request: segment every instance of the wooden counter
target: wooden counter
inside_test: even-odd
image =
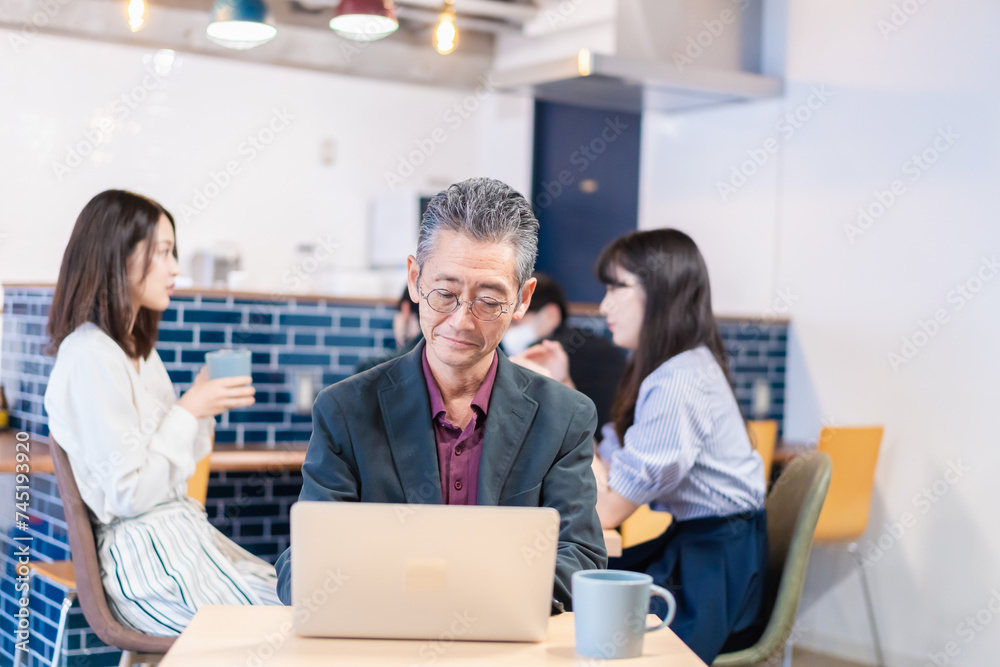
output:
[[[306,443],[279,443],[273,448],[258,444],[248,444],[238,449],[234,444],[217,444],[211,455],[211,470],[223,472],[250,472],[292,470],[296,471],[300,469],[305,457]],[[32,435],[29,439],[30,444],[28,465],[31,473],[53,473],[54,471],[47,438]],[[16,431],[12,430],[0,433],[0,473],[16,473]]]

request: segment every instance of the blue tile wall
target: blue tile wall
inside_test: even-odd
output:
[[[162,321],[157,349],[179,393],[186,390],[203,364],[205,353],[225,347],[244,348],[252,350],[252,373],[258,393],[255,406],[227,413],[217,422],[217,441],[239,444],[250,443],[307,442],[311,433],[311,417],[297,413],[290,402],[297,373],[311,374],[317,389],[349,376],[359,360],[372,355],[380,355],[395,347],[392,331],[392,309],[378,303],[369,306],[347,305],[330,301],[288,298],[275,300],[194,295],[174,298]],[[4,294],[3,345],[0,360],[0,381],[5,387],[11,407],[11,424],[16,427],[47,436],[47,417],[41,402],[53,359],[42,354],[48,338],[44,334],[52,289],[7,287]]]
[[[384,305],[346,305],[332,301],[288,299],[280,300],[224,298],[195,295],[175,298],[161,323],[158,350],[171,378],[181,392],[186,390],[203,363],[205,353],[225,346],[252,350],[252,372],[259,399],[255,406],[224,414],[217,424],[217,441],[231,443],[307,442],[311,431],[311,416],[296,413],[291,400],[296,373],[311,374],[317,387],[328,385],[350,376],[358,360],[394,349],[391,309]],[[5,289],[0,381],[6,388],[13,426],[47,435],[47,419],[41,402],[53,359],[41,354],[47,339],[44,332],[52,289],[9,287]],[[771,400],[768,418],[778,420],[780,434],[783,420],[788,323],[783,321],[721,319],[720,332],[729,355],[734,390],[743,415],[749,419],[754,385],[761,377],[769,384]],[[572,316],[570,324],[608,336],[603,318]]]

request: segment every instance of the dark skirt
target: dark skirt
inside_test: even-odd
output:
[[[746,648],[759,637],[766,619],[760,618],[768,551],[765,510],[742,514],[674,522],[661,537],[625,550],[621,557],[609,559],[608,568],[645,572],[653,577],[654,583],[671,591],[677,602],[677,612],[670,628],[704,661],[710,665],[718,654]],[[666,605],[656,597],[650,610],[662,618],[666,615]]]

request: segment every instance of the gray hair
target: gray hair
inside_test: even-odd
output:
[[[422,268],[433,249],[435,235],[441,229],[462,233],[478,241],[510,244],[515,252],[515,275],[519,290],[532,275],[537,254],[538,230],[539,224],[524,196],[506,184],[496,179],[477,177],[454,184],[436,195],[430,202],[423,216],[416,254],[418,265]]]

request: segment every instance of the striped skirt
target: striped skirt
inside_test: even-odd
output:
[[[150,635],[173,636],[180,634],[202,605],[229,605],[240,604],[279,605],[274,567],[235,544],[209,523],[204,508],[188,497],[176,497],[140,515],[94,526],[103,584],[111,611],[123,625]]]

